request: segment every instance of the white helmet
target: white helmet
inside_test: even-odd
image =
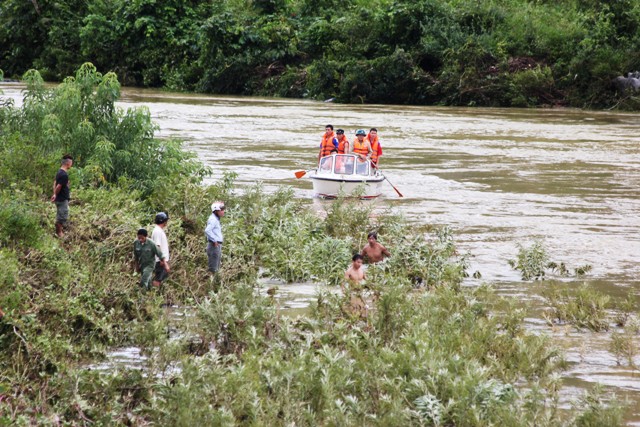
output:
[[[223,210],[225,210],[224,202],[220,201],[216,201],[212,203],[211,207],[211,211],[213,212]]]

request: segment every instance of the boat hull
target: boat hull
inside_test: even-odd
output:
[[[363,199],[371,199],[379,197],[382,192],[382,184],[384,177],[375,176],[368,179],[357,180],[337,177],[328,177],[312,175],[311,178],[313,185],[313,189],[316,196],[324,198],[336,198],[342,194],[348,197],[359,197]]]

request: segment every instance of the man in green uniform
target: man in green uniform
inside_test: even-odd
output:
[[[165,261],[163,253],[153,241],[147,237],[148,234],[146,229],[139,229],[137,233],[137,238],[134,242],[134,254],[136,263],[137,271],[141,272],[140,286],[146,290],[150,289],[155,266],[155,257],[157,256],[160,260],[160,265],[165,268],[166,271],[169,272],[169,265]]]

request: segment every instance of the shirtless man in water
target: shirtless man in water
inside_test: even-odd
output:
[[[377,242],[377,233],[373,232],[368,233],[368,243],[362,250],[362,256],[370,263],[377,263],[381,261],[386,257],[390,257],[392,255],[390,253],[384,246]]]
[[[364,268],[362,268],[363,262],[363,257],[359,254],[355,254],[352,258],[352,265],[346,270],[345,274],[345,278],[347,281],[354,282],[358,284],[366,279],[365,274]]]
[[[346,308],[347,312],[362,318],[366,318],[369,307],[363,298],[359,284],[367,278],[363,267],[363,257],[359,254],[355,254],[352,258],[352,264],[345,273],[345,278],[350,285],[348,290],[349,302]],[[341,286],[343,293],[348,292],[343,282]]]

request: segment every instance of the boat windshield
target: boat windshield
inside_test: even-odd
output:
[[[356,174],[359,175],[363,175],[368,176],[369,174],[369,168],[370,164],[369,160],[361,160],[359,158],[356,162]]]
[[[354,157],[347,155],[336,155],[335,172],[337,174],[348,175],[352,175],[354,170]]]
[[[334,173],[340,175],[351,175],[368,176],[372,175],[372,170],[370,161],[366,160],[361,160],[356,156],[351,154],[341,155],[332,154],[332,155],[321,158],[317,172],[319,174],[329,174]]]
[[[318,171],[319,174],[328,174],[332,173],[333,166],[334,162],[334,156],[328,156],[321,159]]]

